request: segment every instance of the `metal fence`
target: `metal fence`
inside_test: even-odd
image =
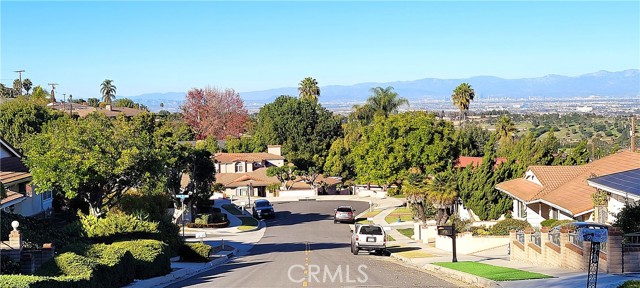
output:
[[[559,230],[552,230],[554,231],[549,231],[548,236],[548,241],[558,246],[560,246],[560,240],[561,234]]]
[[[635,232],[637,233],[630,233],[624,234],[624,238],[623,242],[626,247],[640,247],[640,232]]]
[[[517,241],[523,244],[525,243],[525,236],[524,231],[517,231],[516,233],[516,237]]]
[[[539,247],[541,246],[541,236],[540,232],[535,232],[530,235],[530,241]]]
[[[579,239],[578,234],[578,232],[571,232],[573,233],[568,233],[568,241],[578,247],[582,249],[583,247],[583,240]]]

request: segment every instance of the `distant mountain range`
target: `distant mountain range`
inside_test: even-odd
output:
[[[320,103],[356,103],[365,101],[370,95],[369,89],[379,86],[383,87],[392,86],[399,95],[412,101],[437,100],[445,100],[450,99],[452,91],[461,83],[466,82],[472,86],[476,93],[476,100],[501,99],[562,99],[595,96],[610,98],[629,98],[640,97],[640,69],[631,69],[617,72],[602,71],[573,77],[558,75],[551,75],[535,78],[507,79],[491,76],[480,76],[462,79],[446,79],[428,78],[411,81],[402,81],[382,83],[362,83],[349,86],[343,85],[321,86]],[[153,111],[164,109],[171,111],[176,111],[185,98],[186,92],[151,93],[134,96],[118,96],[118,98],[129,98],[135,101],[146,105]],[[298,95],[297,87],[285,87],[259,91],[239,92],[247,106],[259,106],[271,102],[280,95]],[[164,108],[160,108],[160,103],[164,103]]]

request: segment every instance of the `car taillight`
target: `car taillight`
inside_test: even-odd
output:
[[[354,213],[350,212],[347,212],[348,215],[352,215]]]
[[[356,236],[355,240],[358,241],[359,240],[359,236]]]

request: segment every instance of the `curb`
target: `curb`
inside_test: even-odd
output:
[[[411,265],[417,268],[432,272],[437,275],[442,277],[451,278],[475,286],[475,287],[492,288],[503,287],[495,281],[474,275],[443,267],[431,264],[426,264],[422,267],[414,265],[410,258],[403,257],[396,254],[397,253],[392,253],[390,257],[397,259],[403,262]]]
[[[238,232],[235,233],[243,233],[256,231],[262,229],[264,227],[266,227],[266,223],[262,220],[255,219],[257,220],[259,225],[254,228],[247,230],[242,231],[238,229]]]
[[[232,256],[236,254],[238,251],[235,247],[233,251],[229,251],[228,255],[222,256],[205,264],[201,267],[196,269],[192,268],[183,268],[166,275],[148,279],[138,280],[124,287],[131,288],[162,287],[165,287],[188,278],[192,276],[215,268],[229,261]]]

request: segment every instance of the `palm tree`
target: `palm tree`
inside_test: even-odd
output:
[[[457,182],[455,173],[451,169],[438,173],[429,180],[426,186],[427,190],[427,198],[437,210],[436,217],[436,221],[438,225],[442,225],[447,222],[447,221],[451,215],[451,208],[458,198]]]
[[[320,88],[318,87],[318,83],[315,78],[309,77],[305,77],[299,84],[299,89],[298,87],[299,95],[300,99],[306,99],[310,100],[315,101],[317,102],[320,95]]]
[[[517,131],[514,124],[513,123],[509,117],[505,115],[501,116],[501,117],[496,124],[496,133],[499,138],[499,142],[511,140],[514,136],[514,132]]]
[[[32,81],[28,78],[27,78],[23,81],[22,86],[25,89],[27,96],[33,85]]]
[[[399,107],[405,104],[408,105],[410,104],[406,98],[399,97],[398,93],[395,92],[393,87],[389,86],[387,88],[377,87],[373,88],[369,91],[374,94],[368,98],[365,105],[369,105],[372,110],[376,113],[380,113],[386,117],[387,117],[391,114],[397,114]]]
[[[469,108],[471,102],[475,96],[475,92],[473,88],[467,83],[462,83],[454,89],[452,96],[451,95],[454,106],[455,105],[460,109],[461,119],[464,117]]]
[[[115,99],[116,87],[117,86],[113,85],[113,80],[107,79],[106,79],[102,82],[100,91],[103,96],[102,101],[107,104],[111,104],[113,99]]]

